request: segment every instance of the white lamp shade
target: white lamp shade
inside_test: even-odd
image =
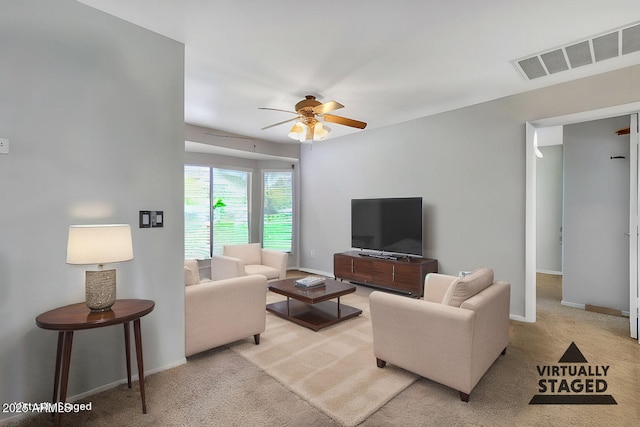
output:
[[[289,132],[288,137],[292,139],[299,139],[299,136],[303,131],[302,123],[296,122],[292,127]]]
[[[291,138],[302,142],[309,138],[309,134],[310,128],[304,123],[300,122],[296,122],[292,127],[288,135]]]
[[[67,254],[67,264],[74,264],[83,265],[90,264],[101,264],[121,262],[133,259],[133,250],[132,245],[131,230],[129,224],[103,224],[101,225],[73,225],[69,227]]]
[[[323,139],[329,132],[329,128],[327,127],[323,127],[323,125],[321,122],[317,122],[314,127],[313,140],[317,141]]]

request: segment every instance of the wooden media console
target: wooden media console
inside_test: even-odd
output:
[[[413,297],[423,297],[424,280],[427,273],[438,273],[438,260],[419,257],[407,257],[395,259],[390,259],[364,256],[358,251],[349,251],[347,252],[334,254],[334,276],[339,279],[369,286],[381,288],[408,294]]]

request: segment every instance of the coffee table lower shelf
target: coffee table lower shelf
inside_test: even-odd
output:
[[[273,313],[278,316],[315,331],[357,316],[361,314],[362,310],[343,304],[332,301],[325,301],[314,304],[309,304],[290,298],[286,300],[266,305],[266,310]]]

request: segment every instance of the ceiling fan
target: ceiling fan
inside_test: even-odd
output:
[[[296,117],[273,124],[261,129],[264,130],[290,122],[295,121],[288,135],[290,138],[298,140],[301,142],[315,140],[319,140],[325,137],[331,131],[328,127],[323,125],[323,122],[329,122],[361,129],[365,128],[367,123],[326,113],[345,107],[336,101],[331,101],[324,103],[317,101],[315,96],[311,95],[307,95],[304,100],[298,102],[295,106],[295,111],[284,110],[271,108],[261,107],[259,109],[285,112],[289,113],[296,114]]]

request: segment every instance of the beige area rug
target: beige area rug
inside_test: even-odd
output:
[[[231,349],[255,364],[279,382],[342,425],[356,426],[415,381],[418,376],[390,365],[383,369],[377,368],[373,353],[372,334],[368,298],[353,293],[341,298],[342,303],[362,309],[363,313],[359,316],[316,332],[278,317],[268,312],[266,330],[261,336],[261,342],[258,346],[248,341],[231,346]],[[269,292],[268,304],[285,298]]]

